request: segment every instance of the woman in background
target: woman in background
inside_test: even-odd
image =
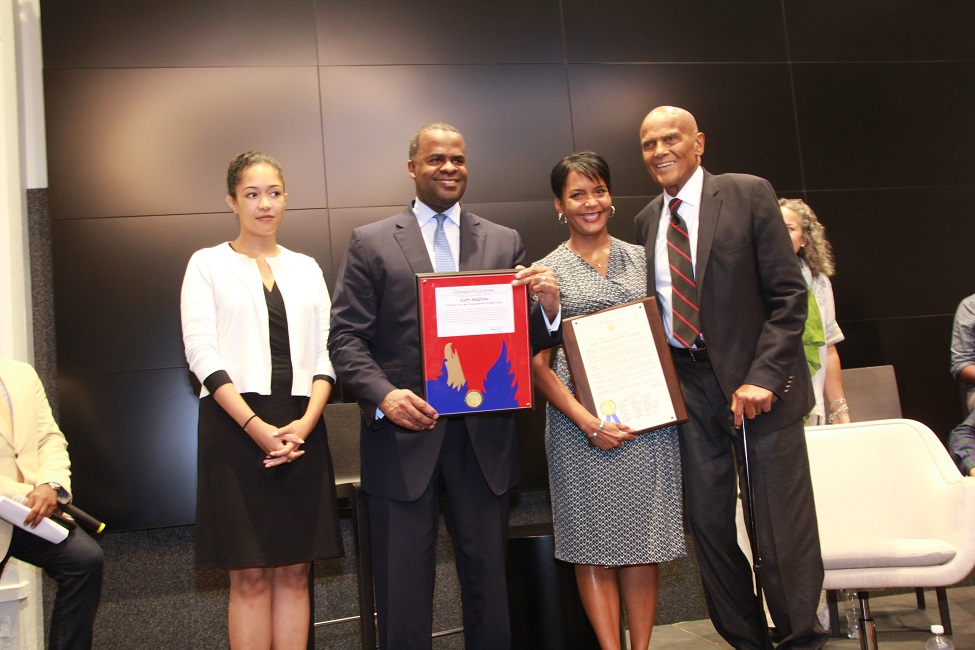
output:
[[[835,268],[831,246],[826,238],[824,228],[811,208],[802,199],[780,199],[779,204],[811,296],[810,307],[804,340],[811,372],[816,402],[806,421],[808,425],[849,423],[850,419],[848,405],[843,391],[840,358],[835,345],[845,339],[836,321],[833,294],[829,277],[834,276]]]
[[[310,613],[308,575],[311,560],[341,556],[332,468],[322,414],[336,376],[325,349],[329,326],[330,300],[320,267],[312,258],[290,251],[276,243],[287,200],[281,164],[264,153],[250,152],[232,158],[227,175],[227,203],[237,216],[240,230],[235,240],[195,252],[189,262],[180,294],[184,345],[189,366],[203,384],[200,403],[196,551],[197,569],[229,569],[230,587],[228,626],[231,648],[305,648],[308,642]]]
[[[553,361],[551,350],[537,354],[532,362],[536,384],[548,399],[546,445],[552,495],[556,558],[576,564],[575,571],[582,602],[603,649],[620,649],[619,631],[621,596],[629,624],[631,648],[648,649],[656,608],[659,562],[685,556],[682,520],[680,460],[676,426],[635,435],[630,427],[596,418],[574,397],[565,353],[560,347]],[[558,278],[563,319],[646,297],[646,259],[644,249],[609,236],[607,223],[615,212],[610,193],[610,172],[604,159],[591,151],[567,155],[550,173],[559,221],[568,226],[569,239],[536,264],[553,268]]]

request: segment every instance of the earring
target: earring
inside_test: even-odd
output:
[[[615,211],[615,206],[611,205],[611,211],[610,218],[611,218],[615,215],[616,209]]]
[[[558,219],[559,223],[563,224],[567,224],[567,217],[562,213],[558,213]]]

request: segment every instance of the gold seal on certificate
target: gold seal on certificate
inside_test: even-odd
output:
[[[608,417],[614,415],[616,411],[617,406],[614,400],[604,400],[600,405],[600,411],[603,415]]]
[[[470,390],[465,397],[465,404],[471,408],[476,408],[480,407],[483,402],[483,394],[476,390]]]

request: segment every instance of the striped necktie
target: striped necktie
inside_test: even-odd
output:
[[[700,343],[699,338],[701,333],[699,311],[697,304],[697,286],[695,280],[690,243],[687,226],[677,211],[683,201],[675,198],[669,202],[670,218],[667,230],[668,254],[672,285],[672,310],[673,316],[672,329],[674,337],[685,347],[689,348]]]
[[[457,268],[446,237],[444,226],[446,215],[442,214],[438,214],[434,216],[437,220],[437,225],[434,236],[434,246],[435,268],[435,272],[455,272]]]

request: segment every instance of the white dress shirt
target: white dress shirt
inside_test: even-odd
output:
[[[437,212],[423,203],[418,198],[413,201],[412,210],[417,219],[432,263],[436,268],[436,256],[434,248],[434,238],[437,225],[436,214],[443,214],[447,217],[444,221],[444,228],[448,244],[455,264],[455,268],[459,269],[460,233],[460,219],[461,209],[460,204],[456,203],[442,213]]]

